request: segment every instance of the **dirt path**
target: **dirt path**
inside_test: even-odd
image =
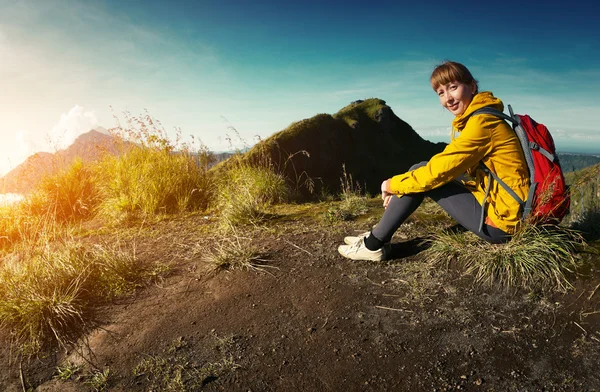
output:
[[[102,326],[89,335],[84,346],[67,354],[59,353],[22,364],[25,383],[39,391],[92,391],[91,370],[109,370],[107,391],[185,390],[264,391],[433,391],[456,390],[479,391],[600,391],[600,292],[590,297],[599,279],[598,271],[591,269],[590,278],[579,278],[575,290],[567,295],[537,296],[521,291],[505,291],[474,286],[471,279],[456,272],[428,268],[414,241],[395,249],[402,257],[384,264],[345,261],[335,250],[346,232],[363,228],[358,224],[324,227],[319,222],[287,220],[280,223],[276,231],[258,231],[252,235],[271,267],[261,271],[227,271],[207,277],[199,253],[184,245],[201,241],[199,235],[183,228],[200,227],[202,216],[159,224],[156,229],[180,236],[182,240],[141,244],[143,257],[171,258],[181,266],[167,280],[99,311]],[[10,364],[7,346],[0,350],[0,391],[22,391],[18,364]],[[56,367],[68,361],[86,365],[67,381],[56,379]]]

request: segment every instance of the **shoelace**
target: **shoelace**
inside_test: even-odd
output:
[[[364,239],[362,236],[360,239],[353,244],[349,246],[348,250],[346,253],[348,254],[353,252],[354,253],[358,253],[358,252],[363,245],[364,243]]]

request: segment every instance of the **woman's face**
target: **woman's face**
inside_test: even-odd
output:
[[[452,82],[445,85],[440,85],[436,90],[441,104],[452,113],[456,116],[463,114],[470,103],[476,91],[476,86],[474,83],[466,84],[459,82]]]

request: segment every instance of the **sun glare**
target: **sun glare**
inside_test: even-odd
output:
[[[8,194],[0,194],[0,208],[10,206],[14,204],[23,200],[24,196],[20,194],[10,193],[6,193]]]

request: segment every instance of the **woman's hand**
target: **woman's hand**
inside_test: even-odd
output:
[[[388,180],[383,181],[381,185],[382,200],[383,198],[384,202],[386,198],[390,195],[391,195],[389,183],[390,183],[390,179],[386,179]]]
[[[389,204],[391,200],[394,195],[392,194],[388,194],[383,200],[383,207],[386,208]]]
[[[386,179],[388,180],[383,181],[381,185],[382,198],[384,198],[386,194],[391,194],[390,185],[391,180],[390,179]]]

